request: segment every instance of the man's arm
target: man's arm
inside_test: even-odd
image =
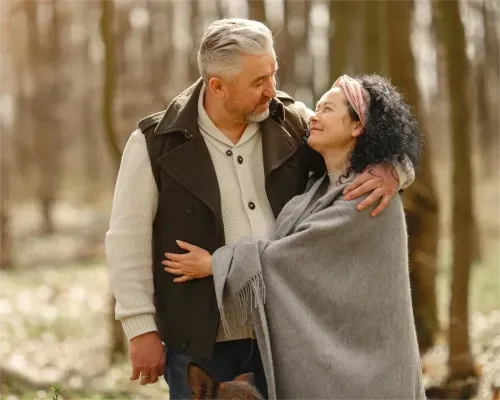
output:
[[[140,130],[136,130],[131,136],[124,151],[115,189],[109,230],[106,236],[106,250],[110,272],[110,279],[112,291],[116,299],[115,316],[121,321],[126,335],[129,340],[146,332],[158,331],[154,319],[155,308],[153,298],[154,293],[152,267],[152,228],[157,209],[158,197],[158,190],[152,172],[144,136]]]

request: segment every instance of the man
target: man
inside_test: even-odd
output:
[[[212,278],[200,276],[181,285],[187,278],[170,275],[163,270],[164,254],[179,252],[178,239],[195,244],[212,252],[219,247],[249,235],[269,237],[272,233],[274,220],[286,202],[303,191],[310,174],[324,172],[324,164],[318,161],[319,156],[302,142],[307,130],[306,116],[309,110],[275,88],[276,60],[271,32],[265,25],[255,21],[232,19],[213,22],[204,34],[198,55],[201,79],[174,99],[167,109],[142,120],[126,145],[117,181],[109,231],[106,241],[112,289],[117,301],[116,313],[130,342],[130,357],[133,369],[131,379],[140,379],[141,384],[154,383],[164,373],[170,388],[171,399],[191,398],[185,376],[187,360],[194,360],[220,381],[230,380],[242,373],[255,372],[257,387],[266,395],[265,379],[258,349],[250,325],[232,329],[230,337],[226,336],[220,325]],[[351,198],[373,191],[362,204],[363,208],[382,198],[374,216],[386,206],[399,185],[391,166],[374,166],[371,173],[366,172],[352,184]],[[398,170],[400,182],[407,180],[406,173]]]

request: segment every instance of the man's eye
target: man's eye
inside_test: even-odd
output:
[[[257,82],[256,83],[257,86],[261,86],[264,82],[264,80],[260,80]]]

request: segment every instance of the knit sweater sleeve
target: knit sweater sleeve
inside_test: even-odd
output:
[[[125,147],[116,183],[109,229],[106,236],[106,250],[109,268],[111,289],[116,300],[115,316],[117,320],[121,320],[124,331],[129,340],[144,333],[157,330],[154,318],[155,308],[153,299],[154,295],[152,268],[152,228],[157,209],[158,197],[158,192],[148,156],[145,139],[142,133],[138,128],[130,137]]]

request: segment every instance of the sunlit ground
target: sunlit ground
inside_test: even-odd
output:
[[[16,233],[20,237],[16,246],[18,265],[13,272],[1,272],[0,317],[0,355],[2,367],[21,375],[13,377],[2,375],[2,399],[53,399],[48,385],[56,382],[61,388],[61,398],[90,399],[115,398],[159,399],[168,397],[168,388],[163,379],[159,384],[145,387],[129,380],[130,368],[127,359],[110,368],[108,359],[110,296],[106,266],[102,259],[80,263],[65,261],[77,258],[91,260],[93,254],[103,254],[102,241],[107,224],[107,215],[103,216],[101,210],[95,212],[63,207],[57,212],[59,234],[43,238],[29,232],[29,223],[23,229],[22,220],[30,215],[30,209],[22,210]],[[479,399],[491,398],[488,390],[495,374],[500,376],[500,287],[499,276],[500,272],[498,247],[489,245],[484,249],[482,262],[473,267],[471,285],[471,338],[474,355],[484,374]],[[437,384],[446,374],[447,349],[444,334],[438,345],[423,358],[426,384]],[[450,280],[449,268],[450,260],[444,244],[438,278],[438,288],[441,323],[446,327]]]

